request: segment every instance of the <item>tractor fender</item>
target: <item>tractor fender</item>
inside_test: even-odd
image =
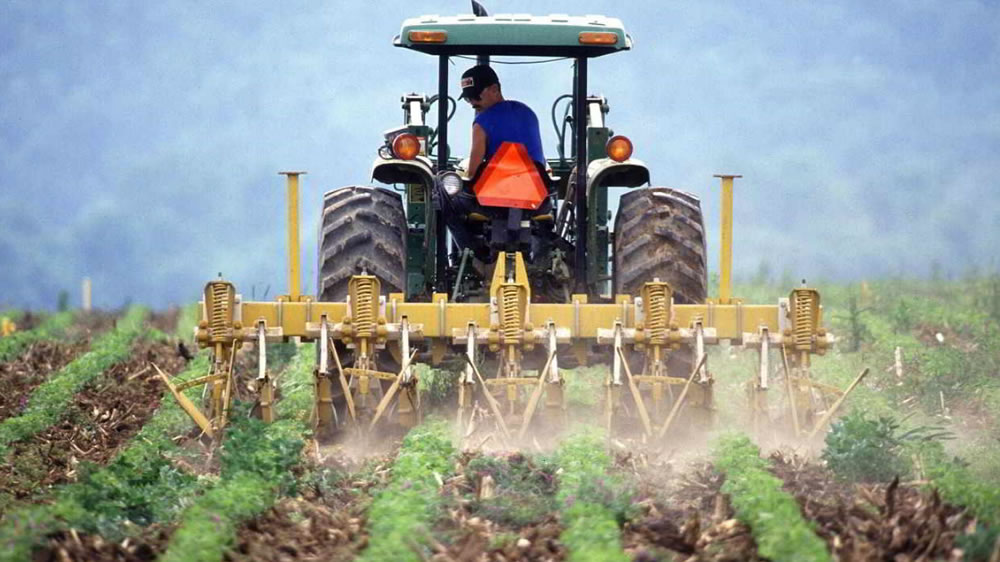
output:
[[[638,187],[649,183],[650,179],[649,171],[645,163],[637,159],[629,159],[622,162],[615,161],[610,158],[602,158],[591,161],[587,169],[588,184],[587,194],[593,193],[594,188],[605,186],[622,187]]]
[[[432,163],[428,158],[421,156],[411,160],[376,158],[373,164],[371,174],[373,179],[386,184],[422,184],[430,188],[434,183],[434,176]]]

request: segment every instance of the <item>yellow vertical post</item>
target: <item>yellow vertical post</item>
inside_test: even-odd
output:
[[[713,176],[722,179],[721,219],[721,235],[719,297],[718,302],[722,304],[731,304],[732,231],[733,227],[733,179],[743,177],[739,175],[732,175],[718,174]]]
[[[299,188],[299,176],[307,172],[279,172],[280,175],[285,175],[287,179],[287,204],[288,226],[288,250],[289,254],[288,267],[288,274],[289,282],[288,289],[289,301],[294,302],[299,301],[301,295],[300,284],[300,258],[298,233],[299,229],[299,200],[298,196]]]

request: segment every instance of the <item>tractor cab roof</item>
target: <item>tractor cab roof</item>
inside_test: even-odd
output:
[[[490,16],[477,16],[469,14],[454,16],[427,15],[405,20],[399,35],[394,38],[394,45],[434,55],[498,55],[591,58],[631,49],[632,41],[620,20],[598,15],[572,16],[557,14],[545,16],[534,16],[526,14],[501,14]]]

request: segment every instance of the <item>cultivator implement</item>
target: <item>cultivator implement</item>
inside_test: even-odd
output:
[[[707,364],[706,348],[725,339],[759,351],[761,368],[752,381],[752,397],[758,417],[768,416],[767,399],[771,388],[769,356],[777,348],[790,365],[785,388],[795,424],[803,426],[827,409],[816,403],[814,388],[831,395],[840,391],[812,381],[808,374],[808,357],[825,352],[833,340],[820,326],[819,294],[811,288],[796,289],[777,305],[719,304],[678,305],[671,302],[669,285],[655,280],[646,284],[640,296],[619,295],[614,303],[588,303],[586,295],[572,295],[570,303],[532,303],[521,255],[501,256],[488,303],[451,303],[445,294],[435,294],[432,302],[406,302],[401,294],[378,297],[376,277],[363,274],[352,279],[351,297],[344,303],[314,302],[310,296],[296,301],[244,302],[230,282],[219,280],[207,284],[203,309],[206,315],[196,332],[199,345],[215,350],[211,374],[171,388],[190,414],[197,409],[180,394],[187,387],[210,384],[209,412],[193,416],[209,435],[225,423],[233,389],[233,355],[243,344],[256,344],[261,365],[258,377],[259,405],[263,419],[273,419],[273,388],[264,366],[266,344],[295,338],[318,342],[319,358],[316,373],[316,420],[321,427],[360,424],[370,430],[388,416],[406,426],[418,422],[421,412],[413,360],[439,363],[451,346],[463,350],[468,363],[459,380],[458,419],[468,416],[477,396],[486,402],[505,435],[525,434],[544,395],[545,410],[560,415],[565,408],[559,357],[567,354],[578,364],[590,351],[606,349],[612,357],[604,397],[606,423],[611,426],[619,413],[639,417],[644,435],[663,438],[683,407],[691,411],[690,424],[711,424],[713,378]],[[695,356],[694,370],[683,373],[668,373],[667,360],[673,352]],[[398,372],[379,371],[377,359],[390,354],[404,359]],[[496,359],[497,372],[488,378],[480,372],[476,358],[489,355]],[[332,400],[337,387],[346,405],[347,419],[340,419]],[[349,350],[353,363],[344,367],[338,348]],[[644,368],[635,374],[630,367],[637,357]],[[797,314],[787,314],[790,304]]]
[[[596,352],[605,352],[609,366],[602,399],[604,424],[613,431],[634,426],[645,441],[660,441],[678,426],[709,429],[714,419],[713,379],[706,349],[723,341],[759,352],[759,369],[747,385],[755,427],[763,429],[776,423],[788,423],[796,435],[810,432],[844,392],[811,380],[810,356],[824,353],[835,340],[823,329],[820,296],[817,290],[802,286],[774,305],[748,304],[729,296],[725,285],[718,299],[699,304],[675,304],[670,284],[654,279],[645,283],[638,295],[616,295],[612,302],[591,303],[585,294],[572,294],[568,303],[534,303],[524,259],[520,253],[500,253],[492,275],[487,303],[451,303],[447,294],[434,293],[429,302],[408,302],[400,292],[382,296],[379,277],[365,274],[352,276],[345,302],[320,302],[292,291],[273,302],[244,301],[232,283],[221,279],[207,283],[196,338],[199,346],[214,351],[208,375],[176,386],[163,377],[174,395],[206,435],[214,436],[227,422],[235,385],[234,358],[245,343],[257,346],[257,412],[266,422],[275,419],[274,386],[266,367],[266,345],[293,339],[317,343],[314,421],[322,434],[349,428],[371,433],[386,421],[412,427],[422,416],[415,362],[438,364],[453,352],[461,353],[466,363],[458,379],[457,420],[468,427],[476,412],[487,412],[505,441],[527,437],[540,410],[547,424],[560,424],[567,418],[561,364],[585,365]],[[780,354],[784,377],[782,400],[773,399],[772,355]],[[205,412],[183,394],[184,389],[207,384]],[[484,375],[479,367],[492,362],[496,369]],[[772,402],[781,402],[783,412],[775,414]],[[671,363],[674,355],[688,360]]]

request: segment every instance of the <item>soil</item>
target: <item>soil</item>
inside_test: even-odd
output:
[[[116,325],[119,316],[116,312],[98,311],[93,311],[89,312],[82,312],[76,315],[73,324],[68,331],[67,338],[71,340],[82,338],[90,339],[93,335],[105,332],[113,329]]]
[[[180,309],[175,306],[161,312],[152,313],[149,318],[148,323],[151,327],[165,334],[169,335],[174,333],[180,313]]]
[[[137,536],[127,538],[120,542],[108,542],[99,535],[88,535],[71,530],[61,532],[49,538],[44,548],[36,549],[32,562],[50,562],[91,561],[95,560],[121,562],[152,562],[167,548],[172,529],[158,525],[154,525],[142,530]]]
[[[113,329],[116,317],[110,313],[93,312],[80,315],[63,339],[38,341],[32,344],[17,358],[0,364],[0,421],[20,414],[27,405],[29,397],[36,387],[89,349],[91,341],[95,335]],[[19,329],[30,329],[40,322],[40,316],[27,313],[23,320],[31,318],[25,323],[19,323]]]
[[[88,349],[90,343],[84,339],[71,343],[56,341],[42,341],[31,344],[25,352],[15,359],[0,364],[0,421],[20,414],[27,405],[28,400],[35,388]]]
[[[0,466],[0,488],[18,500],[35,496],[50,486],[74,480],[80,462],[104,464],[113,457],[121,446],[137,433],[158,407],[164,387],[150,363],[154,363],[167,372],[178,372],[184,367],[184,361],[170,344],[142,342],[135,347],[129,360],[115,365],[103,373],[96,381],[77,393],[62,420],[34,437],[10,445],[7,462]]]
[[[555,513],[540,513],[537,520],[525,525],[516,525],[499,521],[475,512],[471,498],[482,497],[484,486],[482,476],[466,469],[470,461],[482,456],[483,452],[464,452],[459,459],[456,474],[444,483],[441,494],[449,498],[445,501],[446,515],[439,520],[435,529],[435,535],[450,537],[448,544],[432,542],[433,555],[430,559],[437,562],[468,561],[493,561],[498,562],[530,560],[541,561],[566,561],[567,550],[559,540],[563,527]],[[532,461],[517,452],[504,457],[496,456],[497,460],[503,460],[508,471],[513,465],[530,466]],[[552,483],[551,489],[539,488],[533,491],[540,495],[552,495],[555,491],[554,481],[550,475],[544,479]],[[534,470],[537,474],[542,475],[542,471]]]
[[[962,552],[955,547],[955,538],[965,533],[971,521],[965,511],[942,502],[936,491],[927,492],[910,485],[900,484],[898,479],[890,484],[867,484],[845,485],[835,480],[828,470],[816,464],[778,452],[771,455],[775,474],[784,481],[784,489],[795,496],[805,517],[816,524],[818,533],[827,543],[834,556],[842,560],[962,560]]]
[[[633,560],[647,562],[663,560],[741,561],[759,560],[756,545],[747,526],[735,518],[727,497],[719,491],[725,478],[707,462],[701,461],[650,463],[643,457],[625,455],[618,458],[617,463],[620,468],[634,473],[639,484],[636,499],[642,514],[627,522],[623,530],[623,546]]]
[[[372,470],[363,470],[357,461],[341,453],[318,459],[310,452],[314,473],[325,472],[335,475],[333,485],[313,485],[306,487],[298,497],[282,499],[272,508],[263,514],[243,524],[238,531],[236,544],[225,557],[225,561],[271,560],[275,561],[298,560],[352,560],[368,545],[366,512],[374,493],[387,483],[394,451],[388,455],[372,457],[368,462]],[[306,449],[313,451],[319,450],[314,445]]]

